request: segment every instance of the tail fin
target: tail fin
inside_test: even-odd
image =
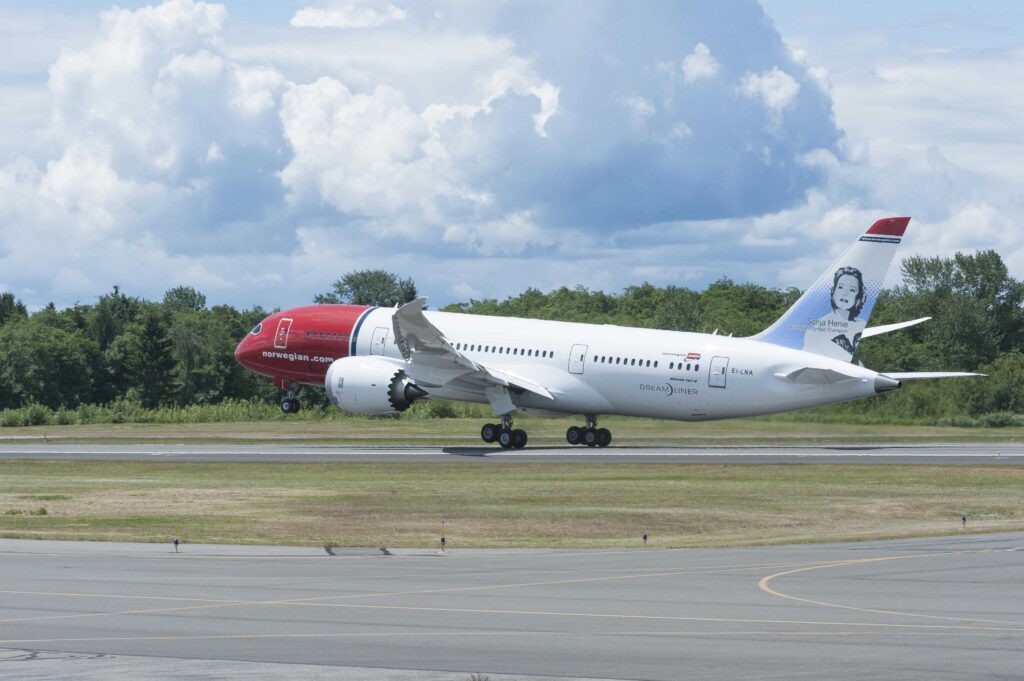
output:
[[[910,221],[909,216],[879,219],[810,287],[786,313],[767,329],[752,338],[768,343],[808,351],[849,362],[858,344],[883,283],[896,249]]]

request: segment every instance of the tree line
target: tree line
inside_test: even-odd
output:
[[[259,307],[242,310],[227,305],[207,306],[205,296],[190,285],[168,289],[159,303],[128,295],[116,286],[92,304],[77,304],[58,311],[52,304],[31,314],[12,293],[0,293],[0,410],[39,404],[55,410],[127,401],[145,408],[215,404],[230,400],[278,401],[278,396],[270,381],[238,366],[232,354],[239,339],[270,312]],[[864,401],[811,413],[811,418],[862,418],[884,420],[897,413],[909,418],[956,423],[958,419],[1008,419],[1024,411],[1024,283],[1012,278],[997,252],[986,251],[947,258],[910,257],[901,262],[902,283],[881,293],[869,323],[875,325],[931,316],[925,324],[863,341],[854,359],[882,371],[979,370],[991,374],[987,379],[932,382]],[[463,313],[525,317],[749,336],[766,328],[800,297],[797,288],[781,290],[722,278],[700,291],[678,286],[657,287],[645,282],[616,293],[564,287],[546,293],[532,288],[504,300],[472,300],[443,308]],[[415,282],[380,269],[347,273],[314,298],[314,302],[395,305],[416,297]],[[303,398],[312,404],[321,396],[311,390]]]

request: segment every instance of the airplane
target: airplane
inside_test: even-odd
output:
[[[927,318],[867,328],[869,317],[910,217],[880,218],[821,275],[780,318],[760,334],[743,338],[713,334],[428,311],[424,297],[394,308],[356,305],[313,305],[278,312],[263,319],[239,344],[234,355],[244,368],[272,377],[276,386],[289,392],[280,407],[287,413],[299,411],[298,391],[302,385],[324,386],[332,405],[353,413],[371,415],[399,414],[420,399],[437,399],[489,404],[500,422],[483,424],[480,438],[506,449],[526,446],[528,433],[512,425],[515,414],[550,416],[582,415],[585,425],[567,428],[567,443],[606,448],[612,441],[611,431],[598,425],[599,415],[621,415],[685,421],[703,421],[777,413],[854,400],[901,388],[903,381],[981,375],[967,372],[878,372],[851,361],[861,340],[924,322]]]

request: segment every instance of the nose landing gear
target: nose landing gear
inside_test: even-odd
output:
[[[288,386],[288,392],[286,397],[281,403],[281,410],[286,414],[294,414],[300,412],[301,404],[297,397],[298,393],[301,388],[301,384],[293,383]]]
[[[608,429],[604,428],[597,428],[596,416],[586,416],[586,426],[582,428],[575,426],[570,427],[566,433],[566,441],[571,445],[585,445],[591,447],[606,447],[611,443],[612,435]]]
[[[503,449],[511,449],[509,448],[521,449],[526,446],[528,439],[526,431],[521,429],[512,429],[512,416],[507,414],[502,416],[502,422],[500,425],[489,423],[484,425],[481,429],[481,437],[484,442],[489,443],[497,442]]]

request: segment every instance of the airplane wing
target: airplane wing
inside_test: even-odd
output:
[[[866,328],[861,334],[861,340],[874,336],[880,335],[905,328],[930,320],[930,316],[909,321]]]
[[[481,389],[493,404],[499,392],[492,389],[511,387],[537,394],[548,399],[555,399],[550,391],[542,385],[514,371],[485,366],[469,358],[455,348],[438,328],[427,319],[423,312],[427,298],[419,298],[398,308],[392,316],[396,342],[403,357],[411,365],[406,373],[415,381],[427,387],[439,387],[457,379],[461,379],[479,383]]]
[[[886,372],[881,375],[897,380],[903,381],[959,377],[987,376],[986,374],[967,372]]]

